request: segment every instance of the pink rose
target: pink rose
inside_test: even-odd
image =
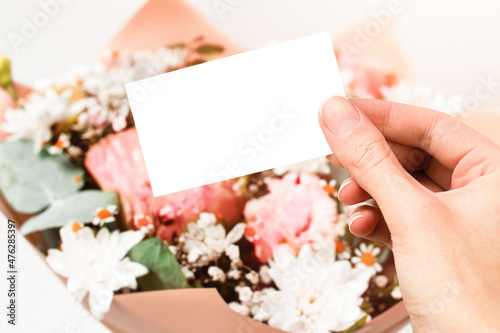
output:
[[[242,210],[242,198],[233,188],[234,181],[230,180],[153,198],[152,192],[137,134],[135,127],[121,132],[109,135],[90,147],[84,161],[85,167],[103,190],[115,191],[120,195],[121,206],[126,228],[141,228],[135,221],[143,221],[142,216],[150,217],[153,221],[155,232],[160,238],[169,241],[178,236],[183,230],[186,224],[196,220],[200,212],[210,212],[229,223],[233,223],[240,219]],[[172,163],[178,163],[176,160],[172,159]]]
[[[254,244],[256,256],[263,262],[267,261],[276,245],[286,243],[298,252],[303,245],[327,237],[334,237],[334,225],[337,220],[337,204],[323,188],[320,178],[315,175],[306,173],[301,174],[289,173],[282,178],[270,178],[266,180],[270,193],[262,197],[248,202],[244,210],[244,214],[247,224],[246,237]]]
[[[166,195],[154,198],[152,208],[159,221],[158,227],[156,233],[159,238],[166,240],[175,239],[183,230],[188,223],[196,221],[201,212],[207,212],[214,213],[218,219],[221,219],[231,224],[240,220],[243,206],[242,198],[233,189],[234,182],[231,180],[226,181],[195,188]]]

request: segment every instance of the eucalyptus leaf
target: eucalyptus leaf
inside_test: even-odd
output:
[[[174,289],[186,288],[190,287],[183,274],[180,266],[175,257],[170,251],[167,245],[159,239],[155,237],[142,241],[133,247],[129,252],[129,258],[133,261],[137,262],[147,267],[155,275],[146,278],[141,280],[138,280],[143,290]],[[158,282],[155,276],[162,281],[163,285],[160,289]],[[148,284],[149,281],[153,284]]]
[[[50,155],[44,150],[38,152],[34,151],[33,141],[27,140],[18,140],[14,141],[7,141],[0,144],[0,187],[7,201],[17,211],[25,213],[36,213],[47,207],[53,201],[78,191],[83,185],[84,170],[80,167],[73,165],[64,154]]]
[[[37,231],[58,227],[65,225],[71,221],[77,221],[82,223],[89,222],[95,217],[96,211],[99,207],[105,207],[110,204],[118,205],[118,198],[115,192],[105,192],[98,190],[85,190],[73,194],[61,199],[54,200],[49,208],[37,215],[27,220],[20,229],[23,234],[28,234]]]

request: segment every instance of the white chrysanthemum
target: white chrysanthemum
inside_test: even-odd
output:
[[[60,229],[60,234],[62,242],[61,250],[49,249],[47,258],[47,262],[55,272],[67,278],[67,287],[69,291],[78,301],[82,301],[89,292],[89,303],[92,314],[97,318],[101,318],[109,310],[114,291],[127,287],[134,289],[138,287],[136,278],[146,274],[148,270],[145,266],[131,261],[125,256],[132,247],[141,241],[144,236],[142,231],[111,232],[106,228],[102,228],[95,237],[92,229],[85,227],[81,228],[81,224],[73,223]]]
[[[245,223],[236,224],[227,235],[223,226],[216,223],[216,217],[210,213],[201,213],[199,219],[196,223],[189,223],[187,226],[187,231],[181,234],[179,238],[179,244],[183,252],[187,253],[187,259],[189,264],[196,267],[204,266],[215,260],[225,253],[230,257],[234,259],[239,259],[239,251],[236,258],[235,248],[232,245],[241,239],[245,231]]]
[[[288,172],[292,172],[301,173],[305,172],[306,173],[329,174],[331,171],[329,165],[329,163],[325,157],[322,157],[313,159],[290,165],[279,167],[272,170],[276,175],[281,176]]]
[[[365,270],[353,268],[347,260],[335,261],[335,244],[323,245],[316,253],[308,244],[302,247],[297,257],[291,252],[287,246],[281,245],[276,248],[273,253],[273,259],[269,261],[270,266],[269,273],[279,290],[269,294],[264,301],[263,308],[269,316],[269,325],[290,332],[313,332],[317,333],[335,331],[342,331],[352,326],[367,313],[361,311],[362,295],[368,287],[370,276]]]
[[[38,151],[44,143],[50,140],[52,136],[51,127],[53,124],[76,114],[81,111],[83,107],[81,103],[77,102],[71,103],[69,98],[73,95],[71,90],[66,90],[58,94],[54,89],[47,89],[43,94],[39,93],[32,93],[22,108],[14,109],[10,108],[5,111],[5,122],[1,125],[3,131],[11,134],[8,138],[9,140],[28,139],[35,141],[35,150]]]
[[[455,115],[463,109],[464,98],[460,95],[456,95],[450,98],[446,98],[442,92],[434,90],[431,86],[421,84],[417,85],[413,85],[406,81],[403,81],[391,87],[381,87],[381,93],[386,100],[428,108],[440,111],[451,115]]]

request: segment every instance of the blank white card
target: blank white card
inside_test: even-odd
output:
[[[332,95],[344,95],[343,89],[329,33],[326,32],[274,45],[130,83],[126,87],[154,196],[158,196],[287,165],[331,154],[318,122],[318,111],[323,102]]]

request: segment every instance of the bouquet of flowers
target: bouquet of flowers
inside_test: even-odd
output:
[[[124,86],[127,82],[197,64],[217,57],[224,48],[198,39],[190,43],[163,47],[156,52],[107,52],[94,65],[78,68],[41,83],[27,96],[16,100],[6,58],[2,60],[1,83],[12,95],[16,105],[5,112],[1,130],[8,137],[0,146],[0,187],[8,203],[17,211],[33,215],[21,227],[23,233],[41,232],[45,243],[36,245],[47,254],[47,262],[54,271],[67,279],[67,288],[77,300],[86,302],[95,317],[102,318],[109,309],[115,293],[185,288],[215,288],[234,311],[287,332],[351,332],[398,302],[401,298],[390,250],[381,244],[367,242],[349,233],[348,221],[354,207],[345,207],[338,199],[339,184],[347,176],[322,158],[159,197],[153,198]],[[429,106],[445,111],[459,107],[460,97],[448,100],[430,90],[401,82],[379,62],[363,57],[353,59],[337,54],[348,97],[383,98]]]

